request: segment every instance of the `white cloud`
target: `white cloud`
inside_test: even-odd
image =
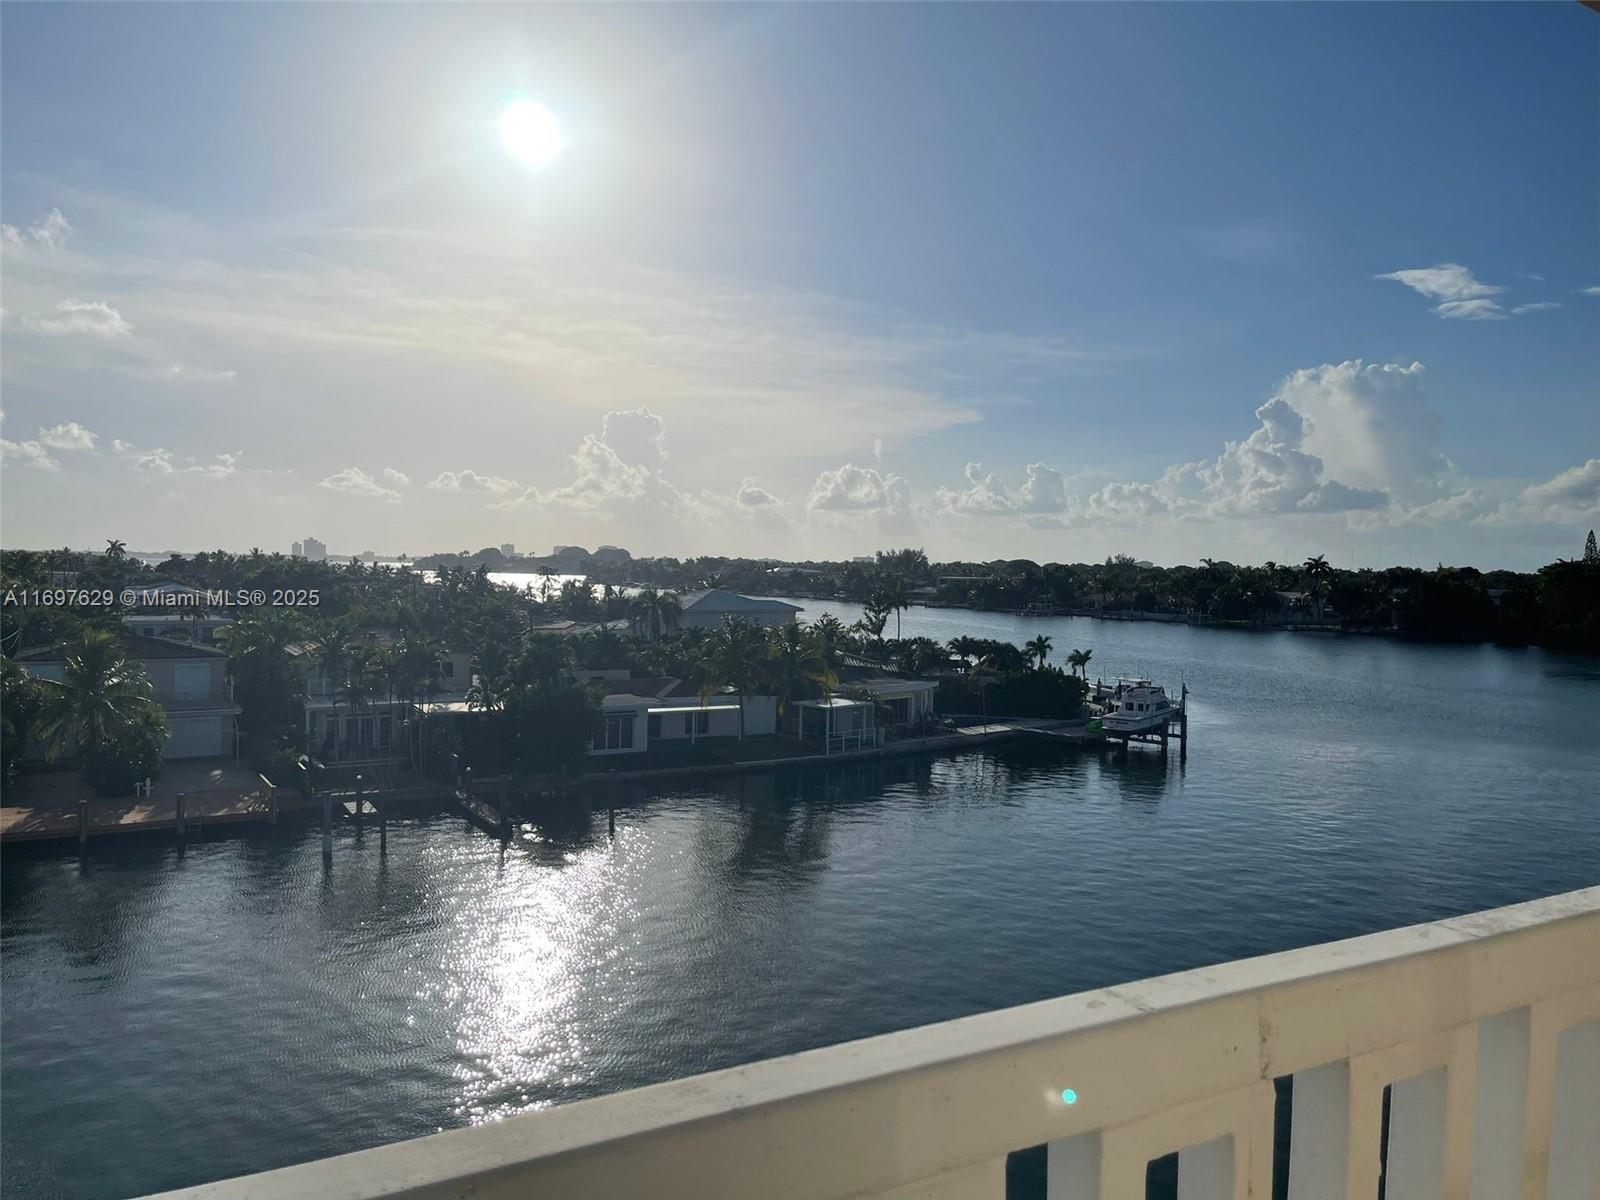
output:
[[[1506,314],[1496,301],[1484,299],[1468,299],[1447,301],[1436,306],[1434,312],[1442,318],[1468,320],[1498,320],[1506,318]]]
[[[1375,279],[1395,281],[1413,289],[1423,296],[1441,301],[1433,311],[1442,318],[1474,320],[1499,319],[1505,315],[1498,303],[1486,298],[1502,293],[1505,288],[1478,281],[1467,267],[1454,263],[1444,263],[1433,267],[1408,269],[1377,275]]]
[[[1580,294],[1595,296],[1600,296],[1600,285],[1585,287],[1578,290]]]
[[[74,421],[65,423],[46,429],[40,429],[39,440],[43,445],[57,450],[93,451],[97,438],[96,434]]]
[[[242,456],[239,452],[214,453],[208,461],[202,461],[190,455],[180,464],[175,453],[164,448],[143,448],[120,439],[112,439],[112,450],[128,460],[139,473],[154,477],[185,475],[214,479],[223,479],[234,475]]]
[[[1592,458],[1581,464],[1567,469],[1547,480],[1524,488],[1515,499],[1503,503],[1480,518],[1483,523],[1493,525],[1588,522],[1600,519],[1600,458]]]
[[[1515,315],[1523,315],[1528,313],[1561,309],[1562,305],[1558,302],[1542,301],[1522,304],[1513,307],[1511,311]]]
[[[85,301],[66,298],[56,305],[57,316],[37,319],[31,322],[31,327],[39,333],[55,336],[83,335],[104,338],[116,338],[129,336],[134,328],[114,307],[103,301]]]
[[[740,506],[746,508],[769,508],[781,505],[781,501],[773,494],[760,486],[754,478],[745,478],[740,484],[735,494],[735,502]]]
[[[1375,276],[1378,280],[1392,280],[1411,288],[1426,297],[1439,300],[1456,301],[1491,296],[1503,292],[1504,288],[1479,282],[1467,267],[1454,263],[1444,263],[1433,267],[1399,270]]]
[[[351,466],[337,472],[321,481],[317,486],[365,498],[394,502],[400,500],[400,494],[392,488],[386,487],[358,467]]]
[[[60,470],[60,465],[39,441],[30,440],[21,442],[0,438],[0,458],[15,460],[39,470],[56,471]]]
[[[411,482],[410,478],[404,473],[392,467],[385,467],[380,475],[384,482],[400,487],[408,487]]]
[[[820,472],[807,499],[807,507],[815,511],[854,512],[874,511],[905,512],[910,506],[910,486],[907,480],[892,473],[881,472],[874,468],[862,468],[849,463],[839,468]]]
[[[524,491],[524,486],[512,479],[478,473],[469,468],[458,471],[444,471],[426,485],[433,490],[493,495],[500,497],[518,495]]]
[[[979,463],[968,463],[963,471],[968,487],[958,491],[941,488],[936,492],[934,507],[939,511],[973,516],[1042,515],[1061,513],[1069,507],[1069,499],[1064,478],[1059,471],[1040,463],[1029,464],[1026,468],[1026,481],[1015,494],[1011,493],[997,474],[984,472]]]
[[[73,229],[66,218],[57,208],[52,210],[22,230],[10,225],[0,225],[0,241],[15,247],[39,246],[52,251],[61,249]]]

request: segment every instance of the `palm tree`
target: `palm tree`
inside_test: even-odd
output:
[[[736,688],[739,694],[739,738],[743,739],[745,723],[744,709],[745,693],[756,685],[767,659],[768,645],[763,629],[746,621],[735,618],[726,621],[712,638],[710,667],[718,676]]]
[[[78,641],[65,649],[62,680],[51,691],[39,719],[38,734],[47,757],[54,760],[73,749],[80,752],[109,743],[124,729],[155,707],[152,685],[141,664],[127,656],[122,637],[104,630],[86,630]]]
[[[778,687],[778,714],[781,719],[787,715],[789,704],[794,700],[827,693],[836,684],[836,677],[828,661],[820,638],[814,630],[807,630],[799,624],[788,624],[776,631],[772,639],[772,651]]]
[[[328,696],[332,705],[329,737],[337,742],[339,699],[345,685],[350,654],[350,626],[341,619],[326,624],[311,638],[311,657],[326,679]]]
[[[124,541],[115,539],[108,539],[105,557],[112,562],[120,562],[126,558],[126,545]]]
[[[1053,647],[1050,637],[1040,634],[1025,644],[1025,648],[1029,654],[1035,658],[1037,662],[1038,669],[1042,670]]]
[[[634,597],[629,606],[630,623],[634,632],[653,641],[678,627],[681,621],[682,611],[677,594],[669,592],[660,592],[652,586],[646,586]]]
[[[901,612],[909,606],[910,600],[909,590],[904,578],[895,578],[881,590],[879,598],[883,607],[894,613],[896,620],[896,637],[898,641],[901,637]]]
[[[826,667],[831,671],[838,667],[840,653],[846,641],[846,632],[843,624],[834,614],[828,613],[820,617],[812,624]]]
[[[1325,555],[1318,554],[1307,558],[1303,564],[1303,571],[1307,577],[1314,580],[1331,574],[1333,569],[1328,563]]]
[[[1082,650],[1074,649],[1068,655],[1067,661],[1072,672],[1080,674],[1086,680],[1087,676],[1086,669],[1088,663],[1092,657],[1093,650]]]

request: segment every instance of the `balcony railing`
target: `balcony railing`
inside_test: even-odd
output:
[[[1293,1078],[1287,1189],[1291,1200],[1373,1200],[1382,1171],[1388,1200],[1593,1200],[1600,1195],[1600,887],[1515,906],[1143,981],[867,1039],[169,1195],[211,1200],[288,1200],[291,1196],[547,1198],[1000,1200],[1010,1152],[1046,1144],[1049,1200],[1140,1200],[1150,1160],[1176,1152],[1182,1200],[1271,1197],[1277,1081]]]

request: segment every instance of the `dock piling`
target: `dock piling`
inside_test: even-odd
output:
[[[363,828],[363,778],[362,774],[357,774],[354,779],[355,801],[355,824],[358,832]]]
[[[87,799],[80,799],[77,804],[78,816],[78,843],[81,851],[86,848],[89,824],[88,803]]]
[[[322,797],[322,857],[326,863],[331,863],[333,851],[332,820],[332,794],[324,790]]]
[[[380,856],[386,855],[386,830],[387,826],[386,809],[381,802],[381,797],[375,792],[374,803],[378,815],[380,834]]]
[[[177,840],[180,847],[185,844],[187,835],[186,820],[186,793],[180,792],[175,795],[175,825]]]

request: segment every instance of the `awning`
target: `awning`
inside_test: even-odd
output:
[[[647,709],[647,715],[661,715],[677,713],[688,713],[722,711],[738,711],[740,706],[736,704],[730,705],[673,706],[665,707],[653,707]]]

